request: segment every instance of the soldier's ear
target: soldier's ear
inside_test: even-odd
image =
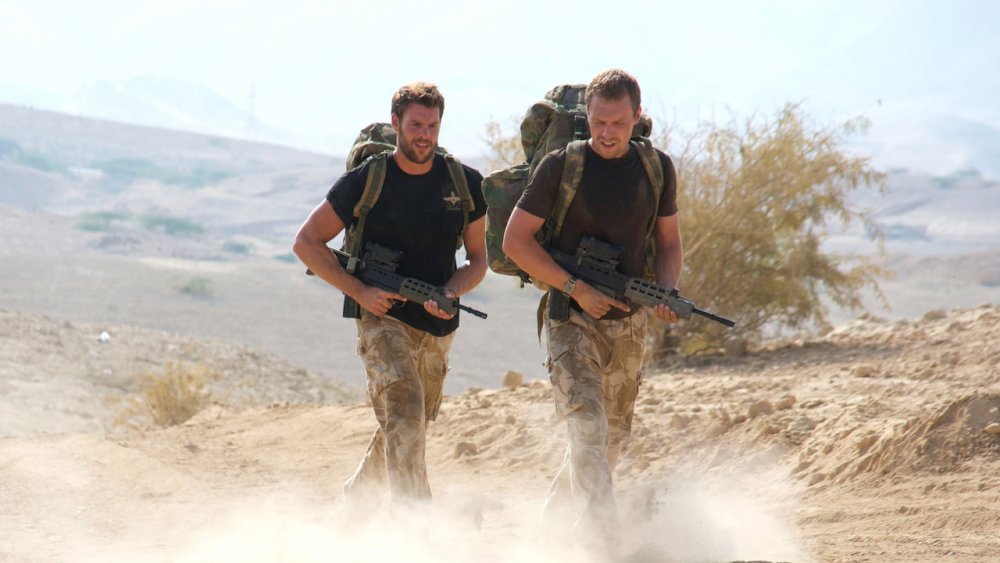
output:
[[[392,113],[391,116],[391,125],[392,129],[398,133],[399,129],[399,120],[398,116],[394,113]]]

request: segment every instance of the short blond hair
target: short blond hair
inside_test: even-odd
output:
[[[587,86],[585,97],[588,106],[593,95],[610,100],[616,100],[628,94],[634,112],[639,112],[641,105],[641,94],[638,82],[633,76],[621,69],[609,69],[596,75]]]

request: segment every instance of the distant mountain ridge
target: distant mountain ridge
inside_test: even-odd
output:
[[[289,132],[262,122],[255,115],[242,109],[226,98],[206,86],[152,77],[139,77],[123,81],[99,81],[80,95],[73,104],[80,114],[97,118],[149,126],[293,146],[299,146],[303,143]]]
[[[226,232],[250,234],[273,222],[297,223],[345,169],[343,159],[276,145],[78,117],[53,112],[0,104],[0,204],[61,214],[166,211],[183,216],[194,216],[208,226],[225,226]],[[890,252],[918,255],[969,253],[1000,247],[1000,181],[988,179],[977,170],[962,170],[937,177],[896,168],[887,174],[887,193],[864,187],[849,195],[854,206],[869,209],[885,236]],[[874,248],[860,224],[842,228],[832,222],[827,247],[850,252],[871,252]]]

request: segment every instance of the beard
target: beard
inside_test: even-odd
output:
[[[397,147],[407,159],[416,164],[423,164],[429,161],[434,156],[436,145],[432,145],[425,155],[420,155],[417,150],[413,142],[400,135],[398,139]]]

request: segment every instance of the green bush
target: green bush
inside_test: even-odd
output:
[[[728,338],[753,339],[762,336],[765,328],[825,327],[827,316],[823,298],[829,298],[836,306],[853,311],[862,310],[861,291],[868,286],[880,296],[878,278],[885,273],[870,258],[835,254],[820,248],[832,222],[860,221],[880,248],[882,240],[880,231],[865,211],[851,208],[846,200],[849,192],[863,186],[875,186],[884,191],[884,174],[874,169],[868,156],[855,156],[843,148],[847,137],[865,129],[866,121],[857,118],[835,127],[814,125],[798,105],[788,104],[769,119],[754,116],[741,123],[734,119],[726,124],[702,123],[695,131],[673,141],[669,128],[659,139],[660,146],[676,149],[672,152],[678,176],[678,196],[686,265],[680,284],[684,294],[702,307],[737,320],[735,331],[710,322],[684,322],[674,327],[689,353],[718,345]]]
[[[155,163],[143,159],[129,158],[116,158],[91,163],[90,167],[100,170],[113,179],[124,182],[131,182],[142,179],[153,180],[170,185],[178,185],[195,188],[216,183],[230,176],[230,172],[204,167],[196,167],[192,170],[187,171],[163,167]]]
[[[226,241],[222,246],[222,250],[229,253],[245,255],[250,253],[252,249],[251,245],[247,243],[242,243],[234,241]]]
[[[63,164],[42,154],[22,148],[17,142],[9,139],[0,138],[0,159],[15,163],[45,172],[66,173],[67,167]]]
[[[178,291],[185,294],[196,297],[212,297],[214,294],[213,283],[210,279],[203,277],[196,277],[189,280],[178,288]]]
[[[152,230],[157,230],[173,236],[193,237],[203,235],[206,231],[204,227],[198,223],[187,219],[177,217],[157,215],[144,215],[140,217],[140,222],[145,229]]]
[[[129,214],[114,212],[103,211],[101,212],[94,212],[84,213],[80,215],[76,224],[76,228],[87,231],[94,232],[110,232],[114,230],[113,223],[117,222],[124,221],[130,218]]]

